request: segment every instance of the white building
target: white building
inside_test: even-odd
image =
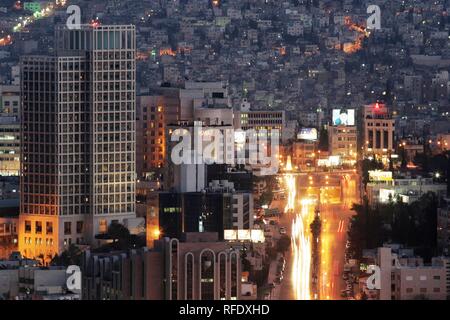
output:
[[[0,116],[0,176],[18,176],[20,169],[20,123],[16,117]]]
[[[429,192],[433,192],[442,197],[446,195],[447,188],[446,184],[439,183],[435,183],[432,178],[413,177],[397,178],[368,182],[366,189],[369,202],[372,206],[378,203],[387,203],[391,198],[394,202],[398,195],[404,203],[411,203],[418,200],[423,195]]]

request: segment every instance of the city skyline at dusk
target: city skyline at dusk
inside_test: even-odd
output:
[[[448,300],[450,296],[450,1],[288,0],[78,0],[18,1],[2,0],[0,10],[0,300],[138,300],[205,301],[200,305],[176,305],[178,315],[214,316],[214,309],[206,301],[218,300],[224,303],[223,315],[275,315],[270,301],[329,300],[399,300]],[[238,301],[237,306],[227,305],[227,301]]]

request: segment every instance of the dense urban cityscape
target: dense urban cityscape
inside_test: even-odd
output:
[[[450,300],[450,0],[417,1],[355,0],[40,0],[28,1],[0,0],[0,300],[235,300],[244,301],[279,300]]]

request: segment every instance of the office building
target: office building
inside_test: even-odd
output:
[[[316,159],[318,159],[318,142],[311,140],[298,140],[293,142],[292,147],[292,156],[291,160],[293,165],[304,171],[313,170],[316,163]]]
[[[83,253],[83,257],[81,265],[82,277],[82,296],[83,300],[160,300],[164,299],[163,288],[164,259],[161,253],[147,248],[140,248],[142,249],[131,250],[127,252],[98,253],[94,253],[88,250]]]
[[[135,57],[135,27],[130,25],[106,26],[84,26],[79,30],[68,30],[62,27],[56,31],[56,54],[52,56],[28,56],[21,60],[22,103],[22,145],[23,159],[21,165],[21,209],[19,228],[19,247],[21,252],[28,257],[43,255],[48,259],[73,243],[101,244],[94,239],[97,234],[106,232],[109,224],[135,218],[135,80],[136,76]]]
[[[251,110],[249,102],[244,101],[241,105],[240,110],[234,112],[234,127],[236,130],[240,129],[244,131],[253,129],[254,130],[267,130],[269,134],[273,130],[279,130],[282,140],[283,138],[283,133],[286,126],[286,118],[284,110]]]
[[[20,114],[20,85],[0,85],[0,116],[14,117],[18,118]]]
[[[394,151],[395,144],[394,146],[395,139],[394,135],[395,129],[395,120],[386,105],[379,103],[376,103],[364,106],[363,113],[363,129],[364,155],[368,157],[374,157],[386,163]]]
[[[224,82],[193,82],[189,81],[185,83],[184,89],[180,89],[180,120],[187,121],[196,121],[195,112],[196,109],[231,109],[231,103],[228,94],[228,83]]]
[[[0,116],[0,176],[19,176],[20,166],[20,123],[17,117],[4,116]]]
[[[357,131],[356,126],[330,126],[328,130],[329,138],[329,151],[331,156],[340,156],[342,164],[348,164],[353,165],[356,163],[357,153]]]
[[[137,97],[137,110],[136,143],[137,147],[136,152],[136,166],[138,178],[143,179],[150,178],[154,172],[156,172],[167,164],[166,150],[167,130],[167,126],[178,122],[180,117],[180,110],[179,89],[175,88],[166,88],[162,87],[155,90],[152,95],[142,95]]]
[[[173,237],[180,238],[182,233],[187,232],[216,232],[220,240],[224,239],[224,230],[251,230],[253,227],[253,194],[249,192],[235,190],[233,183],[226,181],[221,181],[213,180],[206,189],[200,192],[175,193],[165,192],[159,193],[159,224],[161,235],[167,237]]]

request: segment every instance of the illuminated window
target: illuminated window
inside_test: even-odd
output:
[[[40,221],[36,221],[35,224],[35,229],[37,234],[41,234],[42,232],[42,222]]]
[[[25,221],[25,233],[31,233],[32,230],[31,221],[27,221],[29,220]]]
[[[46,234],[50,235],[53,234],[53,223],[51,222],[46,222]]]
[[[102,219],[100,220],[99,221],[99,233],[106,233],[107,231],[107,223],[106,219]]]

